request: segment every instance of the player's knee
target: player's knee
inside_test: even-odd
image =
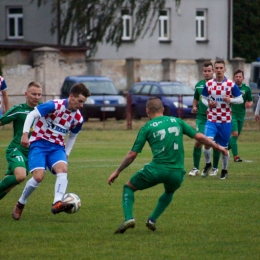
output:
[[[42,181],[44,177],[44,172],[42,173],[37,172],[33,172],[33,176],[34,180],[38,183],[42,182]]]
[[[21,183],[22,182],[26,179],[26,171],[25,169],[20,167],[21,168],[15,168],[14,172],[17,182]]]
[[[26,174],[24,175],[20,175],[16,176],[16,178],[17,182],[21,183],[22,182],[26,179]]]
[[[54,166],[52,170],[57,174],[62,173],[67,173],[68,169],[67,168],[67,164],[63,163],[58,163],[58,164]]]

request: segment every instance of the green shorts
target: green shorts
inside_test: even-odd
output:
[[[6,152],[6,157],[8,164],[8,168],[6,172],[6,175],[13,175],[14,173],[14,169],[17,167],[22,167],[26,169],[26,174],[28,175],[29,170],[28,165],[28,161],[27,156],[26,156],[20,151],[16,148]]]
[[[165,192],[170,193],[172,193],[176,191],[181,185],[184,179],[185,171],[184,169],[173,169],[157,168],[149,164],[146,164],[143,168],[134,174],[130,179],[130,181],[137,190],[141,190],[149,188],[161,183],[165,184],[164,185]]]
[[[200,133],[204,134],[204,130],[206,122],[205,120],[197,119],[196,120],[196,130],[199,134]]]
[[[238,134],[240,134],[242,130],[244,122],[244,120],[240,120],[234,117],[232,119],[232,132],[238,132]]]

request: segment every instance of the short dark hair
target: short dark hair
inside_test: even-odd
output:
[[[212,66],[213,69],[213,64],[212,62],[204,62],[203,67],[205,67]]]
[[[82,83],[77,83],[73,85],[70,91],[70,94],[73,94],[73,96],[78,97],[80,94],[86,97],[89,97],[91,94],[88,88]]]
[[[149,109],[150,112],[153,113],[159,112],[159,111],[163,109],[163,105],[161,100],[159,99],[161,98],[155,97],[151,97],[151,99],[150,97],[146,103],[146,108]]]
[[[225,61],[221,59],[217,59],[214,63],[214,67],[215,65],[215,64],[219,63],[224,65],[225,67]]]
[[[234,76],[239,73],[242,73],[243,79],[244,77],[244,71],[240,69],[236,69],[233,74],[233,76]]]

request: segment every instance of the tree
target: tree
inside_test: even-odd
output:
[[[123,28],[122,16],[121,15],[122,10],[128,10],[134,18],[134,24],[132,32],[133,41],[141,36],[143,37],[148,31],[151,25],[153,26],[151,31],[153,32],[155,28],[157,20],[153,25],[152,22],[154,17],[158,17],[159,12],[157,12],[165,7],[166,0],[84,0],[37,0],[39,7],[49,1],[52,1],[52,12],[57,15],[52,22],[51,32],[54,33],[56,30],[59,38],[58,43],[64,45],[68,41],[71,45],[74,40],[75,36],[77,36],[77,42],[79,46],[88,46],[92,52],[96,49],[98,43],[109,43],[119,48],[122,42]],[[173,0],[176,4],[176,9],[179,7],[181,0]]]
[[[244,1],[246,0],[235,0],[233,7],[233,57],[240,57],[245,58],[247,62],[256,61],[256,57],[260,57],[260,29],[259,31],[260,25],[260,1],[258,0]]]

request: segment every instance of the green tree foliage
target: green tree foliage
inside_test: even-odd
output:
[[[260,57],[260,0],[252,0],[248,1],[244,0],[234,0],[233,3],[233,57],[240,57],[245,58],[247,62],[256,61],[256,57]]]
[[[51,30],[53,34],[56,30],[59,36],[59,43],[64,44],[68,42],[71,44],[75,39],[76,35],[78,45],[91,47],[89,48],[94,51],[98,43],[109,43],[116,46],[118,48],[122,42],[123,26],[121,14],[122,10],[129,10],[134,22],[132,33],[133,40],[135,40],[141,36],[143,37],[151,27],[153,33],[156,23],[152,24],[154,17],[157,17],[159,13],[158,11],[164,8],[166,0],[83,0],[37,0],[38,6],[45,4],[49,1],[52,1],[52,11],[55,15],[55,19],[53,20]],[[180,0],[173,0],[176,4],[176,9],[180,4]]]

